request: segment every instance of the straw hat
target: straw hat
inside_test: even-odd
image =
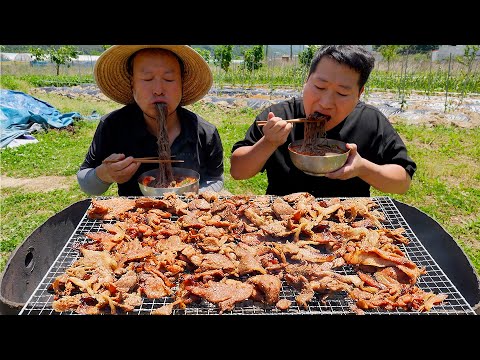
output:
[[[186,45],[114,45],[102,53],[95,63],[94,72],[95,80],[99,88],[106,96],[115,101],[122,104],[129,104],[134,102],[131,86],[130,77],[127,71],[127,61],[130,56],[137,51],[146,48],[160,48],[169,50],[175,53],[184,63],[183,86],[183,95],[180,104],[181,106],[190,104],[202,98],[209,90],[213,82],[213,78],[212,73],[208,64],[194,49]]]

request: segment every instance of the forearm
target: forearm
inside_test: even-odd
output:
[[[224,186],[224,176],[222,175],[218,177],[212,177],[204,179],[200,182],[199,187],[199,193],[203,192],[204,191],[211,191],[218,192],[222,190]]]
[[[383,192],[388,193],[403,194],[410,188],[411,178],[404,168],[396,164],[391,164],[379,165],[364,159],[363,160],[363,165],[358,176],[376,189]]]
[[[85,193],[93,195],[100,195],[107,191],[111,184],[111,183],[104,181],[98,177],[94,168],[88,168],[77,171],[77,179],[80,187]]]
[[[235,150],[231,157],[231,167],[230,172],[233,178],[237,180],[242,180],[250,178],[256,175],[262,168],[270,156],[273,154],[277,147],[265,140],[265,136],[252,146],[247,146],[241,147]]]

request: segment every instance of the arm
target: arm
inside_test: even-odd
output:
[[[103,163],[96,167],[82,167],[77,173],[77,179],[80,187],[85,193],[95,195],[100,195],[107,191],[111,184],[115,182],[120,184],[126,182],[133,176],[140,166],[140,163],[134,162],[133,157],[127,157],[126,159],[124,154],[112,154],[105,159],[117,161],[113,163]]]
[[[293,125],[275,116],[273,112],[268,113],[268,120],[267,124],[263,126],[263,137],[253,145],[249,146],[243,146],[235,150],[231,156],[231,167],[230,172],[233,178],[237,180],[241,180],[250,178],[256,175],[262,169],[269,157],[273,154],[275,150],[287,140]]]
[[[80,188],[87,194],[99,195],[105,192],[113,182],[123,183],[129,180],[135,173],[141,164],[134,162],[132,157],[127,157],[123,154],[112,153],[112,148],[109,142],[109,137],[105,135],[106,131],[105,121],[108,116],[104,116],[100,121],[84,160],[77,174],[77,178]],[[102,163],[106,159],[118,161],[114,163]]]
[[[88,194],[95,195],[100,195],[107,191],[111,184],[112,183],[102,181],[96,174],[96,169],[92,168],[86,168],[78,171],[77,174],[77,179],[80,187],[82,191]]]
[[[396,164],[377,165],[367,160],[364,160],[364,164],[359,173],[359,177],[378,190],[387,193],[403,194],[410,188],[411,178],[404,168]]]
[[[223,174],[217,177],[211,177],[207,179],[206,180],[202,178],[202,180],[199,185],[199,193],[206,191],[211,191],[218,192],[222,190],[224,186],[224,176]]]

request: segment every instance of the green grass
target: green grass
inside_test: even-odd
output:
[[[88,148],[90,141],[89,137],[96,127],[97,122],[87,121],[79,121],[67,129],[52,129],[45,133],[36,135],[37,139],[41,142],[41,146],[32,145],[3,150],[2,155],[2,174],[10,176],[20,176],[25,174],[27,168],[29,177],[36,177],[42,175],[54,174],[60,176],[65,176],[74,175],[78,169],[85,156],[85,148]]]
[[[406,143],[412,157],[417,163],[418,168],[408,192],[403,195],[383,194],[373,189],[372,196],[388,195],[402,202],[418,208],[436,220],[458,243],[467,255],[476,270],[480,275],[480,166],[478,160],[480,156],[480,128],[466,129],[449,126],[428,127],[404,124],[398,121],[395,126]],[[74,176],[87,151],[98,122],[84,120],[75,122],[71,128],[34,134],[40,142],[15,148],[7,148],[0,151],[1,175],[18,178],[32,178],[40,176],[65,176],[70,178],[69,186],[47,191],[29,191],[19,188],[2,187],[0,199],[0,271],[4,268],[11,253],[33,231],[50,217],[72,204],[89,197],[80,190]],[[218,127],[224,146],[226,189],[235,194],[259,195],[265,193],[267,183],[265,174],[259,174],[251,179],[241,181],[233,180],[229,174],[231,149],[234,142],[243,137],[247,128],[254,119],[257,111],[249,108],[224,108],[219,105],[198,103],[189,107]],[[83,99],[69,99],[53,94],[41,94],[31,90],[30,94],[48,102],[62,112],[76,111],[87,117],[94,112],[103,115],[119,106],[111,101],[87,101]],[[116,186],[112,186],[105,195],[116,196]]]
[[[420,209],[438,222],[455,239],[468,256],[478,273],[480,274],[480,166],[478,160],[480,156],[480,128],[464,129],[448,126],[427,127],[423,126],[410,126],[397,124],[396,128],[406,143],[410,154],[417,164],[417,171],[414,176],[411,187],[405,195],[390,195],[391,197]],[[378,191],[373,190],[371,195],[381,195]]]

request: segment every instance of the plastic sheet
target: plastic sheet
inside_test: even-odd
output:
[[[30,134],[38,130],[40,125],[40,129],[57,128],[62,128],[72,124],[75,119],[80,119],[81,115],[76,112],[62,113],[51,105],[34,97],[19,91],[0,89],[0,125],[1,131],[0,148],[7,147],[13,140],[26,134]]]

